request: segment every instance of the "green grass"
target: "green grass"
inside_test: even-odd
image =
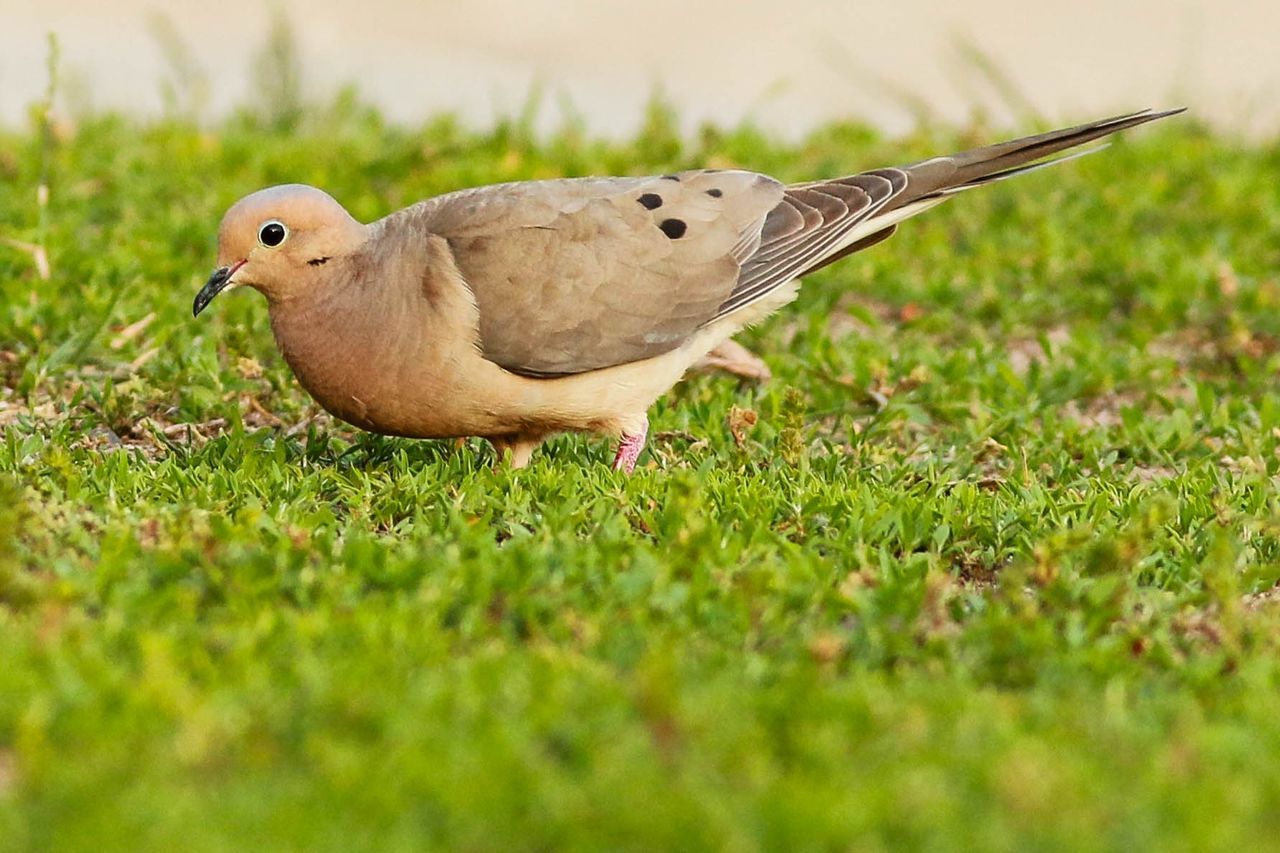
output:
[[[464,849],[1276,849],[1280,826],[1280,569],[1280,240],[1280,148],[1234,141],[1181,117],[1128,135],[1102,154],[968,195],[905,226],[895,240],[813,277],[795,306],[742,337],[776,373],[765,387],[704,374],[683,383],[651,413],[656,436],[632,479],[608,470],[609,447],[581,436],[554,439],[525,471],[493,470],[483,443],[410,442],[360,435],[320,415],[274,352],[261,298],[238,292],[193,322],[190,301],[213,264],[215,227],[229,202],[273,181],[315,182],[367,220],[434,193],[490,181],[737,164],[798,181],[906,161],[996,138],[981,127],[887,139],[860,125],[833,125],[790,147],[749,128],[707,131],[683,143],[659,109],[633,141],[598,143],[574,128],[538,142],[519,121],[475,133],[446,118],[401,129],[345,97],[288,128],[242,115],[210,129],[102,115],[58,130],[47,150],[37,130],[0,133],[0,237],[47,244],[52,277],[42,281],[27,252],[0,246],[0,849]],[[46,156],[52,191],[42,227],[35,192]]]

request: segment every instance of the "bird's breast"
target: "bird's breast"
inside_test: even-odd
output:
[[[383,434],[425,438],[436,438],[492,434],[499,406],[493,398],[503,371],[482,359],[468,341],[396,312],[378,320],[356,310],[343,312],[335,316],[317,316],[317,312],[292,311],[284,306],[272,309],[272,329],[280,351],[300,384],[327,412],[359,428]]]

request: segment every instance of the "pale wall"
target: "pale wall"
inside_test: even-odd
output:
[[[728,123],[749,115],[783,132],[799,132],[826,118],[853,114],[898,130],[910,123],[908,113],[884,82],[919,95],[945,120],[961,120],[980,104],[1001,123],[1011,116],[1003,100],[961,59],[956,40],[967,40],[993,59],[1046,118],[1057,121],[1141,107],[1187,103],[1202,117],[1252,132],[1270,132],[1280,126],[1280,2],[1273,0],[1077,2],[1035,5],[1014,0],[860,2],[725,0],[581,0],[473,0],[465,2],[358,1],[284,4],[300,35],[309,88],[320,94],[350,80],[397,118],[412,120],[432,111],[454,108],[478,123],[517,108],[534,78],[548,84],[553,114],[560,93],[566,94],[597,131],[615,133],[630,130],[656,80],[692,121],[705,117]],[[58,32],[71,81],[67,91],[96,105],[157,111],[164,64],[147,22],[148,10],[164,7],[212,83],[211,113],[241,101],[247,91],[249,58],[262,40],[271,4],[260,0],[164,4],[150,0],[0,0],[0,122],[17,122],[43,86],[44,31]]]

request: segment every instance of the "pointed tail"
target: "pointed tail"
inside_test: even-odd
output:
[[[1184,112],[1185,107],[1158,112],[1150,110],[1096,121],[1073,127],[1030,136],[951,155],[938,157],[901,167],[908,177],[908,187],[885,207],[885,212],[932,196],[950,194],[1001,180],[1061,162],[1087,152],[1046,160],[1053,155],[1135,126]]]

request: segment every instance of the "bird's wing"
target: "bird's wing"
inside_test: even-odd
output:
[[[663,177],[571,179],[510,184],[463,191],[429,201],[415,209],[422,229],[446,239],[459,270],[474,295],[479,313],[479,343],[484,357],[512,371],[528,375],[574,374],[651,357],[676,348],[700,327],[792,279],[838,240],[848,224],[868,214],[890,197],[901,181],[871,173],[833,182],[790,189],[765,176],[745,171],[692,171]]]
[[[651,357],[677,347],[714,314],[735,287],[742,263],[756,250],[765,218],[783,195],[782,185],[766,176],[740,171],[702,171],[652,178],[586,178],[516,183],[461,191],[426,202],[420,207],[421,229],[446,239],[462,277],[474,294],[479,316],[479,344],[484,357],[511,371],[529,375],[557,375],[579,373]]]

